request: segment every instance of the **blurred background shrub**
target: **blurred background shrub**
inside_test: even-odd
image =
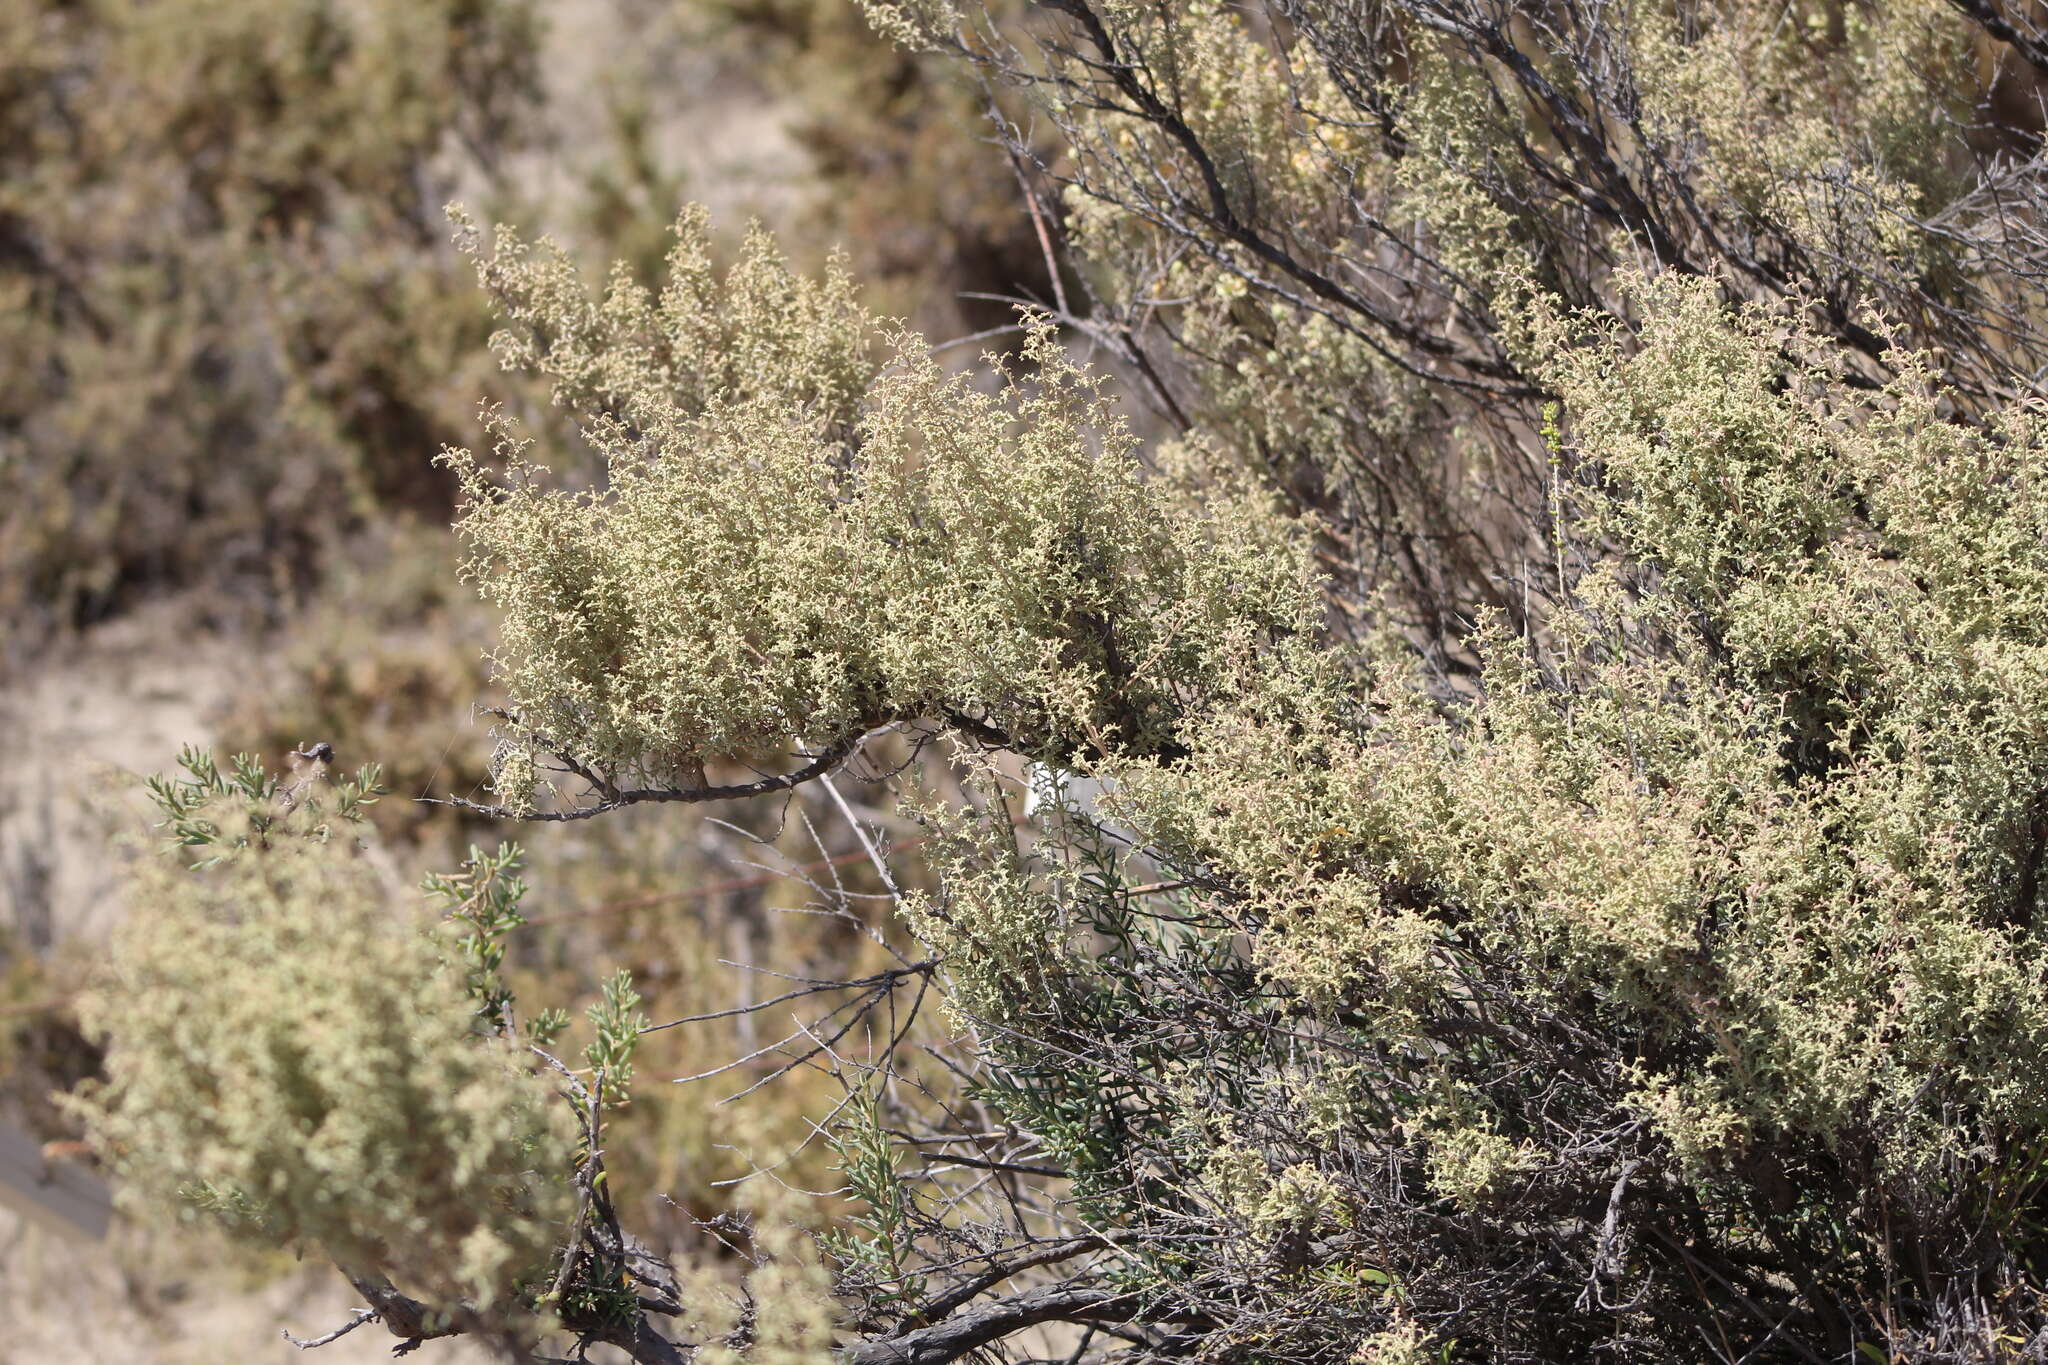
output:
[[[419,455],[460,434],[483,379],[478,350],[487,323],[466,277],[444,249],[440,205],[462,186],[500,186],[508,157],[532,140],[539,103],[539,26],[532,6],[512,0],[458,0],[360,5],[194,0],[73,4],[28,0],[0,25],[0,455],[0,605],[14,646],[111,616],[149,594],[201,584],[260,623],[307,586],[339,538],[387,516],[443,517],[448,493]]]

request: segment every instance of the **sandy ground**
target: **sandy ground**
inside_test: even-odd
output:
[[[30,951],[42,955],[101,939],[119,912],[113,893],[117,863],[106,854],[109,836],[147,832],[146,806],[138,790],[140,777],[172,768],[181,745],[205,742],[211,732],[214,709],[246,665],[237,649],[193,630],[179,604],[163,604],[121,619],[39,661],[0,690],[0,864],[0,923],[12,927]]]
[[[111,1245],[74,1243],[21,1224],[0,1210],[0,1293],[9,1307],[6,1335],[0,1342],[0,1365],[110,1365],[151,1362],[162,1365],[282,1362],[310,1359],[283,1336],[316,1337],[348,1321],[357,1302],[333,1270],[311,1265],[251,1288],[217,1265],[191,1262],[189,1248],[124,1229]],[[389,1360],[394,1339],[377,1323],[369,1323],[309,1357],[323,1365],[358,1365]],[[411,1359],[430,1365],[471,1365],[491,1358],[462,1340],[427,1342]]]

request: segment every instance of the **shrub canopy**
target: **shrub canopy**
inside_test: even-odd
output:
[[[1069,255],[1017,353],[954,373],[918,338],[868,319],[841,271],[803,279],[757,234],[723,273],[689,211],[659,288],[619,272],[595,298],[557,251],[458,228],[506,322],[499,358],[544,376],[607,466],[592,487],[554,480],[498,412],[486,456],[456,452],[469,575],[503,614],[497,816],[554,820],[821,784],[877,728],[948,742],[968,800],[915,799],[938,889],[886,889],[930,957],[830,989],[891,1042],[857,1064],[819,1031],[795,1046],[848,1084],[838,1141],[861,1216],[833,1245],[844,1349],[858,1365],[1044,1352],[1029,1330],[1061,1323],[1060,1356],[1266,1361],[2018,1359],[2047,1328],[2042,1201],[2048,1146],[2040,865],[2048,843],[2048,431],[2040,404],[2038,132],[1978,80],[2040,81],[2048,46],[1989,9],[1905,0],[1799,11],[1730,3],[1618,12],[1454,4],[1044,5],[1031,21],[933,2],[868,7],[885,32],[968,63],[1043,123],[1004,134]],[[916,1059],[881,1009],[902,982],[939,980],[955,1032]],[[607,1244],[577,1215],[561,1274]],[[1020,760],[1035,774],[1031,834],[1019,836]],[[1112,398],[1108,369],[1148,408],[1140,426]],[[644,1359],[683,1348],[613,1331]]]

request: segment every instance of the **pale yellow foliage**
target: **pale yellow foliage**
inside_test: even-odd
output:
[[[967,715],[1027,751],[1056,755],[1156,749],[1208,690],[1212,661],[1306,624],[1310,597],[1303,555],[1261,500],[1216,495],[1164,505],[1147,491],[1128,430],[1098,381],[1070,363],[1046,326],[1034,323],[1018,362],[991,361],[995,391],[942,368],[913,334],[856,329],[837,286],[792,282],[756,243],[713,303],[695,265],[700,220],[686,213],[659,324],[646,321],[646,295],[615,281],[602,308],[586,302],[550,264],[517,290],[515,312],[554,339],[547,350],[507,340],[507,360],[553,370],[609,470],[602,490],[559,489],[525,456],[508,419],[492,414],[502,471],[463,452],[449,455],[464,482],[468,572],[504,614],[496,665],[517,720],[498,767],[507,801],[531,799],[521,748],[558,751],[614,771],[672,782],[702,759],[768,755],[791,743],[832,744],[893,721]],[[700,343],[723,357],[679,362],[632,338],[656,333],[681,357],[691,325],[748,341]],[[878,334],[889,362],[865,372],[857,359]],[[724,376],[693,391],[685,374]]]
[[[839,1314],[832,1295],[833,1278],[811,1233],[797,1221],[806,1212],[795,1193],[759,1178],[740,1189],[740,1199],[755,1218],[754,1256],[740,1287],[749,1311],[742,1313],[728,1267],[707,1266],[690,1276],[684,1297],[691,1310],[691,1337],[705,1343],[695,1357],[705,1365],[826,1365],[834,1358]]]
[[[107,1080],[82,1106],[124,1187],[136,1195],[221,1215],[231,1231],[262,1246],[290,1246],[394,1279],[407,1293],[442,1304],[502,1305],[521,1279],[539,1273],[566,1229],[569,1149],[565,1109],[507,1043],[474,1035],[474,1003],[411,911],[411,904],[352,849],[287,834],[195,871],[155,859],[136,868],[133,888],[149,908],[126,921],[114,945],[109,981],[88,1000],[87,1019],[107,1039]]]
[[[1431,1341],[1428,1333],[1405,1315],[1397,1315],[1394,1325],[1360,1339],[1350,1358],[1351,1365],[1425,1365],[1438,1357],[1430,1350]]]
[[[2048,761],[2039,701],[2048,678],[2048,434],[2031,408],[2013,411],[1992,434],[1946,423],[1919,369],[1846,422],[1844,389],[1828,370],[1787,360],[1817,347],[1794,321],[1758,310],[1729,314],[1703,283],[1640,285],[1641,330],[1629,343],[1541,324],[1573,437],[1612,481],[1581,513],[1628,555],[1582,575],[1539,669],[1525,640],[1490,638],[1485,696],[1447,718],[1397,669],[1381,664],[1369,722],[1284,674],[1205,722],[1188,765],[1129,774],[1130,803],[1154,837],[1228,869],[1258,904],[1258,955],[1274,978],[1398,1043],[1421,1009],[1456,999],[1462,943],[1528,966],[1516,989],[1557,1004],[1596,991],[1600,1009],[1662,1038],[1698,1037],[1707,1050],[1699,1065],[1641,1078],[1641,1108],[1694,1168],[1738,1156],[1766,1132],[1827,1140],[1874,1121],[1885,1131],[1884,1161],[1909,1168],[1967,1150],[1978,1123],[2025,1128],[2048,1119],[2048,1097],[2030,1060],[2048,1041],[2048,980],[2024,936],[2031,816],[2015,794],[2037,790]],[[1447,1192],[1471,1198],[1514,1153],[1486,1132],[1484,1108],[1414,1117]],[[1953,1100],[1946,1129],[1923,1102],[1933,1083]]]

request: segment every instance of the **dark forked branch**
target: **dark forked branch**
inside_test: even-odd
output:
[[[859,748],[865,733],[838,742],[817,753],[810,761],[794,771],[765,777],[749,783],[683,788],[620,789],[591,778],[601,793],[598,801],[564,810],[528,811],[471,801],[458,797],[423,798],[427,803],[444,805],[494,819],[529,822],[568,822],[589,819],[634,805],[659,803],[694,804],[739,800],[791,790],[833,771]]]

